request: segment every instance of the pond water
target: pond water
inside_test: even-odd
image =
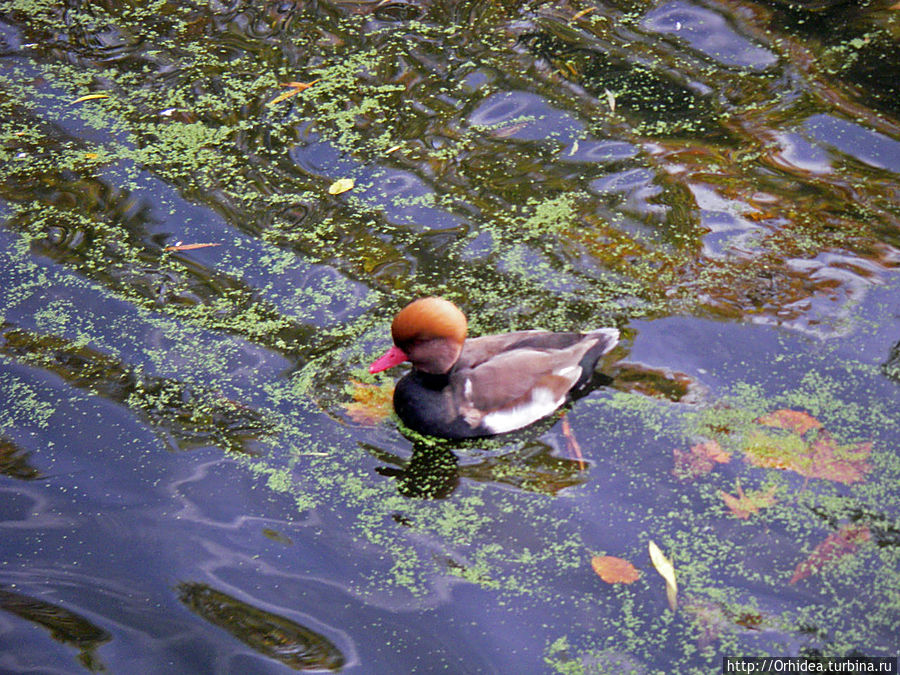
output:
[[[0,209],[0,670],[7,672],[277,673],[300,670],[370,673],[719,673],[724,656],[897,656],[900,646],[900,84],[900,10],[890,4],[819,1],[407,2],[148,2],[1,0]],[[406,430],[384,405],[397,372],[369,376],[366,366],[388,347],[391,316],[412,297],[441,294],[464,308],[473,336],[532,327],[566,331],[617,325],[624,341],[603,360],[591,390],[557,414],[515,434],[464,443],[428,439]],[[605,556],[626,560],[640,575],[633,583],[610,583],[597,573]],[[674,565],[677,594],[650,560],[651,541]],[[352,190],[329,194],[338,179],[353,179]]]

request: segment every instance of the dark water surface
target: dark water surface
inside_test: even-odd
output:
[[[605,4],[465,2],[56,2],[3,0],[0,21],[0,533],[0,672],[278,673],[304,669],[367,673],[718,673],[724,655],[897,656],[900,646],[900,204],[900,11],[889,2],[616,2]],[[408,299],[443,294],[466,310],[472,335],[526,328],[583,329],[615,324],[625,339],[603,363],[594,389],[559,415],[500,439],[455,444],[417,437],[373,408],[351,405],[397,375],[368,376],[366,366],[388,346],[390,318]],[[632,584],[607,584],[591,568],[597,554],[627,559],[642,575]],[[672,560],[679,584],[675,612],[647,552],[651,540]],[[342,177],[356,181],[353,190],[332,196],[328,186]],[[287,82],[314,83],[287,99]]]

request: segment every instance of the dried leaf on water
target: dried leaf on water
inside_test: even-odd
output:
[[[183,244],[179,242],[177,244],[165,247],[163,251],[183,251],[203,248],[220,246],[220,243],[205,243]]]
[[[870,540],[871,534],[867,526],[848,523],[839,530],[827,536],[825,540],[818,544],[808,557],[796,567],[789,583],[793,584],[819,571],[827,564],[853,553],[858,549],[860,544]]]
[[[759,509],[771,506],[775,504],[776,500],[774,496],[776,488],[773,486],[768,490],[763,490],[751,491],[747,493],[744,492],[738,479],[736,483],[737,497],[720,490],[720,495],[731,512],[736,517],[742,519],[747,519],[750,515],[759,511]]]
[[[320,78],[307,83],[299,82],[293,82],[280,83],[282,86],[291,88],[289,90],[281,94],[267,104],[271,106],[294,96],[309,88],[314,84],[320,81]]]
[[[659,573],[664,579],[666,583],[667,597],[670,608],[675,611],[677,604],[677,584],[674,567],[672,563],[662,552],[654,542],[650,540],[648,546],[651,562]]]
[[[353,189],[355,182],[353,179],[347,178],[343,178],[335,181],[329,188],[328,193],[334,195],[340,194]]]
[[[723,449],[716,440],[710,440],[693,446],[688,450],[674,449],[673,453],[675,465],[672,473],[677,477],[684,479],[693,479],[705,475],[711,471],[716,463],[728,463],[732,456]]]
[[[108,94],[89,94],[76,98],[71,104],[75,104],[86,101],[90,100],[110,98]]]
[[[784,429],[802,435],[811,429],[822,428],[823,424],[806,412],[788,409],[781,409],[767,415],[761,417],[756,421],[760,424]]]
[[[592,6],[582,10],[578,12],[569,20],[573,22],[593,11],[596,8]]]
[[[861,481],[871,469],[868,459],[872,451],[872,442],[866,442],[839,446],[826,431],[820,430],[812,441],[808,441],[796,434],[784,436],[772,435],[760,430],[750,434],[744,445],[745,456],[748,462],[756,466],[793,471],[808,478],[820,478],[848,484]]]
[[[380,385],[362,383],[356,380],[351,380],[353,401],[344,405],[346,414],[356,423],[369,426],[374,426],[378,424],[390,415],[393,409],[393,384],[390,382]]]
[[[640,572],[629,561],[613,556],[598,556],[591,558],[591,564],[594,571],[600,576],[602,580],[610,584],[621,583],[628,584],[632,583],[640,578]]]
[[[580,446],[569,423],[566,415],[563,415],[561,423],[563,434],[566,440],[567,447],[571,455],[574,455],[578,462],[581,470],[585,470],[585,464]]]

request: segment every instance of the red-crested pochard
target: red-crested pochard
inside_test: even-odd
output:
[[[503,433],[524,427],[550,414],[564,403],[569,391],[582,385],[590,379],[598,359],[618,343],[619,331],[614,328],[603,328],[585,333],[531,330],[467,339],[467,320],[462,311],[451,302],[437,297],[428,297],[412,301],[395,316],[391,328],[394,346],[370,366],[369,373],[377,373],[409,360],[414,369],[400,380],[395,388],[393,400],[396,413],[408,427],[425,434],[450,438],[478,437]]]

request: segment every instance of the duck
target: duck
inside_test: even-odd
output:
[[[370,365],[369,372],[375,374],[409,361],[413,367],[396,385],[393,396],[394,410],[407,427],[425,435],[456,439],[492,436],[517,430],[551,414],[565,403],[570,393],[588,382],[599,359],[617,344],[620,332],[615,328],[601,328],[585,332],[557,332],[529,330],[471,338],[467,338],[468,323],[465,314],[452,302],[439,297],[423,297],[410,302],[395,317],[391,325],[393,347]]]

